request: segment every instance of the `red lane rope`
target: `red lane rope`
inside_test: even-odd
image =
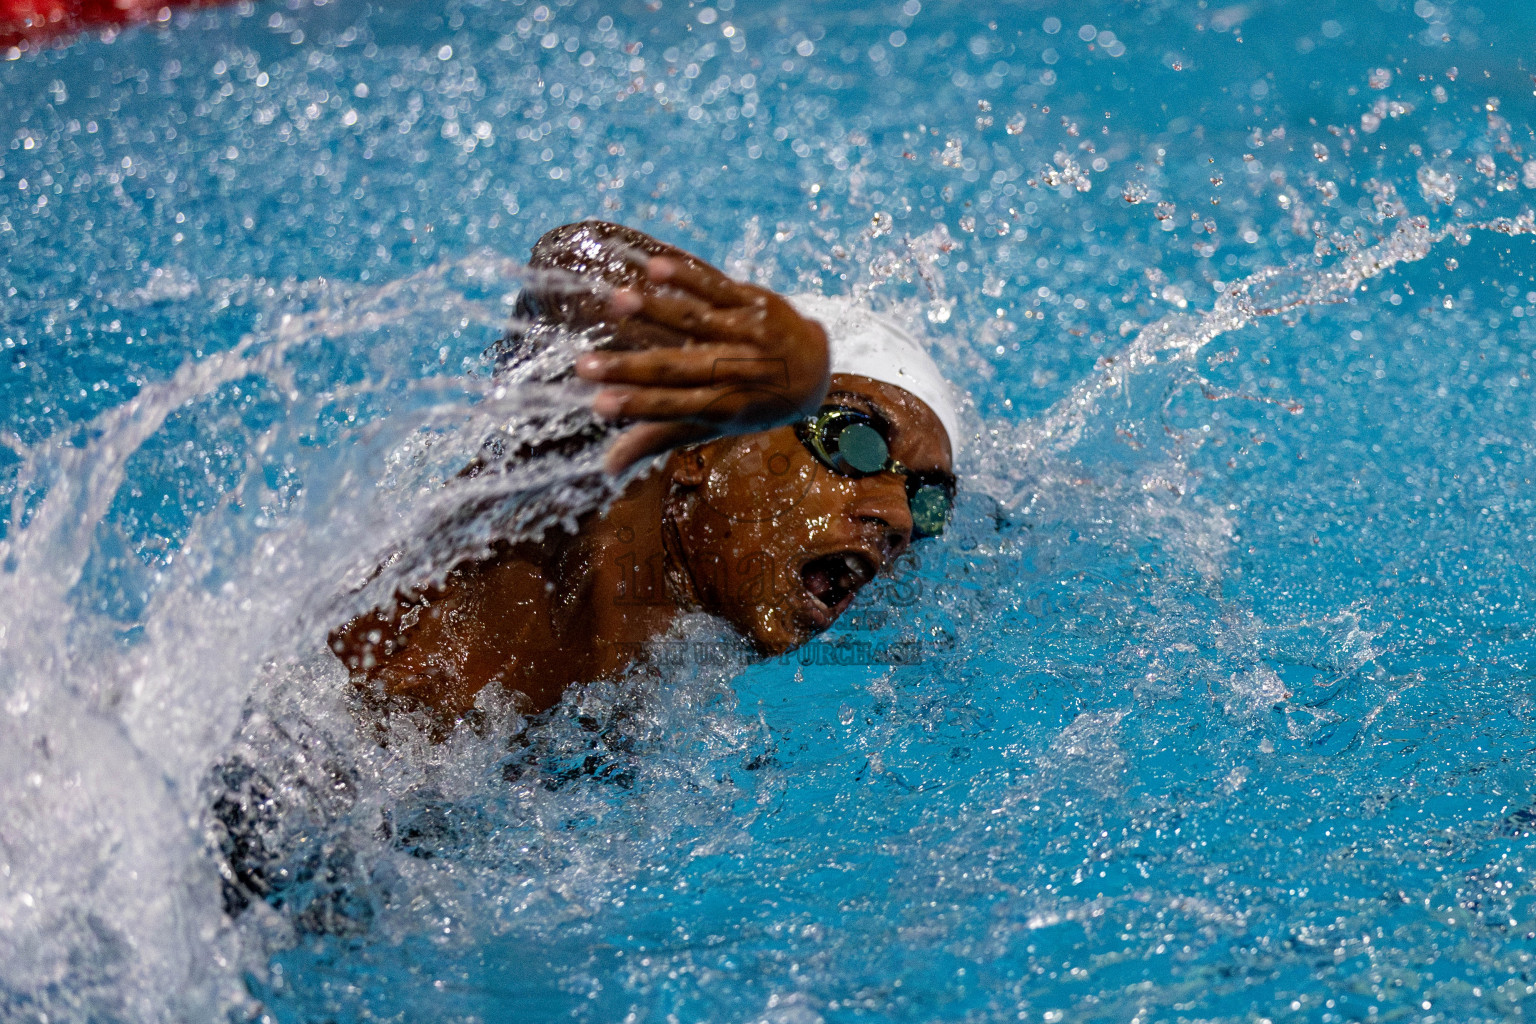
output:
[[[171,7],[201,5],[208,0],[0,0],[0,48],[22,47],[50,37],[94,27],[128,24],[165,19]]]

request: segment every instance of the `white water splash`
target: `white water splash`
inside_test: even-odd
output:
[[[1213,340],[1265,318],[1281,316],[1303,308],[1345,302],[1364,283],[1395,266],[1425,259],[1435,245],[1451,235],[1463,241],[1473,232],[1485,231],[1514,236],[1536,235],[1536,212],[1527,210],[1517,217],[1433,227],[1425,217],[1410,217],[1399,223],[1390,235],[1376,243],[1348,250],[1330,265],[1318,269],[1266,268],[1226,286],[1210,309],[1198,314],[1174,313],[1143,328],[1120,353],[1100,359],[1096,373],[1081,381],[1042,415],[996,435],[997,440],[983,446],[978,484],[987,494],[1013,507],[1026,499],[1030,484],[1018,490],[1015,467],[1059,456],[1076,446],[1108,396],[1123,392],[1136,375],[1155,365],[1189,362]]]
[[[372,289],[340,288],[323,282],[291,287],[314,304],[223,352],[192,362],[87,425],[34,446],[8,441],[24,457],[11,510],[11,533],[0,542],[0,709],[0,783],[10,795],[0,808],[0,1006],[29,1018],[204,1020],[249,1003],[239,976],[240,944],[219,909],[218,882],[199,830],[201,781],[218,750],[227,744],[266,661],[323,647],[324,631],[347,615],[343,581],[362,578],[390,551],[407,552],[366,593],[445,571],[473,544],[591,506],[606,487],[575,482],[594,473],[596,454],[541,468],[536,478],[489,473],[450,490],[440,486],[494,432],[538,431],[539,416],[581,407],[570,388],[471,376],[395,382],[389,376],[308,394],[297,382],[292,359],[323,341],[423,321],[504,329],[508,303],[494,300],[531,277],[521,264],[484,252]],[[243,435],[245,470],[217,509],[203,515],[158,575],[138,636],[126,643],[74,596],[133,458],[170,419],[233,383],[253,378],[267,383],[286,410],[275,426]],[[322,448],[298,440],[325,404],[364,395],[393,400],[393,413]],[[303,498],[283,504],[262,479],[263,460],[276,452],[303,480]],[[532,491],[550,497],[537,512],[502,513],[503,498]],[[491,298],[469,299],[463,281]],[[459,515],[469,499],[482,514]]]

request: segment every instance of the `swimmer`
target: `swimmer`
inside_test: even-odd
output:
[[[650,472],[638,475],[609,506],[582,519],[574,535],[556,531],[538,543],[502,544],[490,557],[460,564],[432,592],[358,618],[332,634],[331,645],[361,687],[390,707],[419,708],[448,723],[467,715],[488,685],[511,690],[526,713],[550,709],[571,685],[617,675],[685,613],[706,612],[723,620],[763,657],[791,651],[830,627],[863,588],[919,540],[943,531],[956,490],[952,456],[959,423],[952,391],[918,341],[888,321],[843,299],[781,295],[733,279],[696,257],[618,224],[587,222],[554,229],[537,242],[529,264],[594,281],[589,290],[534,285],[520,300],[520,309],[543,323],[574,330],[599,328],[612,342],[576,359],[576,375],[598,385],[591,408],[605,419],[627,424],[605,452],[606,471],[617,474],[652,456],[664,456]]]

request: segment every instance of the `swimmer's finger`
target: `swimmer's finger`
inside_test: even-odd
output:
[[[786,363],[782,358],[764,358],[760,350],[753,346],[720,344],[626,353],[587,353],[578,358],[575,371],[582,378],[597,382],[649,386],[689,386],[747,384],[788,387]]]
[[[642,459],[712,437],[716,432],[705,427],[689,423],[645,423],[626,430],[613,442],[604,457],[605,468],[610,474],[618,475]]]
[[[799,413],[797,407],[778,393],[750,385],[678,388],[618,386],[605,388],[592,399],[591,408],[598,416],[610,419],[666,421],[684,421],[725,430],[732,433],[767,429],[793,420]]]
[[[631,317],[610,326],[611,340],[609,344],[614,350],[674,349],[680,348],[690,340],[688,336],[670,328],[641,319]]]
[[[715,267],[696,259],[683,259],[658,255],[650,260],[647,268],[650,279],[655,282],[668,284],[693,294],[716,306],[723,307],[750,306],[762,302],[761,293],[753,287],[734,280]]]
[[[727,420],[731,418],[731,410],[739,404],[734,398],[736,391],[730,388],[704,387],[640,387],[618,386],[603,388],[592,400],[591,407],[598,416],[611,419],[660,420],[664,421],[700,419]]]
[[[616,291],[610,301],[610,308],[615,315],[639,317],[702,340],[720,337],[754,341],[760,333],[765,320],[766,306],[718,308],[696,297],[676,290],[660,291]]]

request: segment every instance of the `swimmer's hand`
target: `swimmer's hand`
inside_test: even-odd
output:
[[[700,441],[770,429],[814,412],[824,399],[830,381],[828,339],[820,324],[799,314],[783,297],[765,289],[733,280],[719,270],[677,249],[675,255],[656,255],[643,260],[644,279],[613,291],[607,301],[606,317],[618,325],[621,337],[653,339],[641,350],[586,353],[576,361],[578,376],[605,385],[593,398],[592,409],[604,418],[638,421],[615,440],[605,456],[605,469],[617,475],[644,458]]]

